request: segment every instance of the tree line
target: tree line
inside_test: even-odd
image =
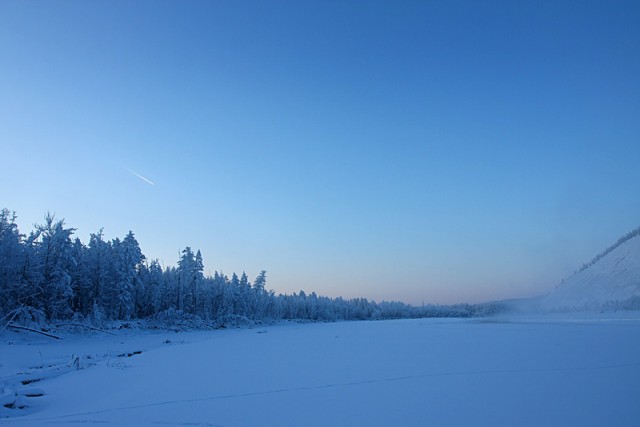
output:
[[[452,306],[413,306],[399,302],[376,302],[361,298],[348,299],[319,296],[314,293],[277,294],[266,288],[266,271],[261,271],[252,282],[244,272],[239,276],[234,272],[230,277],[217,271],[212,275],[204,275],[202,254],[187,247],[182,251],[177,266],[163,268],[157,259],[149,260],[142,252],[132,231],[121,239],[105,240],[102,230],[90,235],[88,245],[73,237],[75,229],[67,227],[63,220],[56,220],[54,215],[47,213],[42,224],[37,224],[28,235],[21,234],[16,223],[16,214],[3,208],[0,212],[0,315],[5,319],[19,312],[36,313],[45,321],[72,319],[87,320],[98,324],[105,321],[139,319],[163,319],[169,323],[190,319],[223,325],[235,323],[290,319],[321,321],[446,316],[469,316],[488,313],[496,307],[463,304]]]

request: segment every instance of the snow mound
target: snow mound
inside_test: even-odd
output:
[[[541,299],[541,307],[546,310],[607,309],[632,308],[640,303],[640,228],[626,235],[615,244],[597,256],[556,288],[553,292]]]

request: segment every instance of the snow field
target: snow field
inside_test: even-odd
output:
[[[640,407],[636,404],[640,393],[640,315],[623,318],[600,316],[496,319],[433,319],[305,324],[291,323],[262,328],[203,332],[171,333],[132,332],[116,337],[94,335],[65,337],[65,342],[43,341],[2,343],[3,375],[5,384],[18,377],[16,367],[40,358],[68,364],[69,354],[93,354],[93,364],[39,382],[37,386],[45,393],[23,416],[0,419],[0,424],[19,425],[102,423],[125,425],[303,426],[421,426],[428,425],[599,426],[603,425],[634,426],[640,425]],[[131,357],[116,356],[141,351]]]

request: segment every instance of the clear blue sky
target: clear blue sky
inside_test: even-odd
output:
[[[268,286],[277,292],[314,291],[323,295],[440,303],[473,302],[543,293],[640,222],[640,3],[636,1],[416,1],[3,1],[0,5],[0,206],[16,210],[24,233],[49,210],[75,228],[83,241],[104,226],[106,238],[122,237],[132,229],[146,255],[173,266],[186,245],[202,251],[207,272],[268,271]]]

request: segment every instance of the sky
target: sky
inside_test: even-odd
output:
[[[172,266],[185,246],[202,250],[206,273],[246,271],[250,278],[267,269],[268,287],[280,294],[303,290],[324,295],[439,304],[486,301],[544,294],[622,235],[640,225],[640,3],[633,1],[205,1],[63,1],[3,0],[0,11],[0,206],[16,211],[21,232],[27,233],[50,211],[71,226],[82,241],[102,228],[108,240],[134,232],[146,257]]]

